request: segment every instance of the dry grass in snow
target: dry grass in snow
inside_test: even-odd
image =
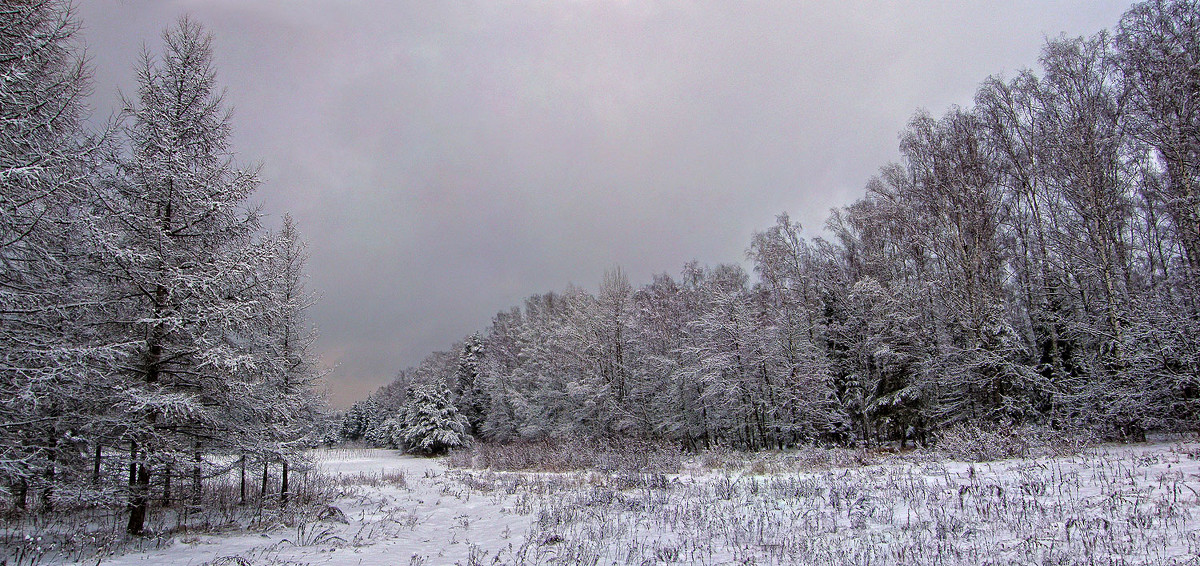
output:
[[[1103,446],[1076,453],[973,463],[946,460],[937,454],[915,452],[901,455],[816,449],[760,455],[712,452],[685,458],[633,455],[590,469],[562,465],[572,471],[513,471],[447,467],[448,459],[418,459],[383,450],[326,450],[311,455],[336,495],[326,512],[252,531],[183,533],[152,547],[103,558],[102,564],[412,564],[979,564],[1200,564],[1200,443],[1178,442],[1128,446]],[[485,462],[477,452],[450,458],[460,466]],[[555,455],[521,455],[536,468]]]

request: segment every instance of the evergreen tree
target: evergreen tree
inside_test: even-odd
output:
[[[85,109],[81,101],[89,89],[87,73],[74,37],[79,27],[67,0],[46,0],[35,2],[0,0],[0,265],[0,481],[14,497],[14,506],[23,510],[28,488],[37,487],[44,507],[50,506],[53,485],[80,476],[64,474],[64,466],[80,465],[79,452],[66,444],[68,431],[84,432],[92,440],[110,429],[95,418],[107,390],[100,371],[105,360],[119,350],[97,342],[91,324],[99,310],[90,263],[90,247],[80,236],[86,232],[85,211],[92,194],[91,171],[98,145],[86,137],[81,124]]]
[[[253,338],[246,341],[256,359],[256,367],[261,376],[254,393],[263,435],[258,448],[264,459],[264,470],[271,461],[278,461],[281,467],[281,498],[286,500],[289,483],[289,467],[311,443],[315,424],[325,408],[315,388],[318,375],[313,347],[317,336],[315,330],[307,324],[305,312],[316,300],[304,285],[304,271],[307,258],[306,246],[291,215],[285,214],[279,231],[268,235],[262,245],[262,259],[256,292],[260,297],[260,308],[256,320],[250,321]]]
[[[102,202],[101,233],[112,236],[103,241],[102,257],[111,283],[110,302],[119,313],[109,326],[111,336],[134,340],[116,367],[125,368],[119,388],[123,396],[114,404],[126,427],[124,436],[134,468],[130,476],[129,533],[140,534],[144,527],[152,475],[161,472],[167,482],[173,469],[190,465],[198,489],[203,453],[221,443],[258,440],[262,435],[244,434],[254,421],[244,417],[255,412],[249,384],[256,357],[245,350],[246,322],[256,314],[255,275],[257,261],[250,252],[253,236],[259,226],[257,213],[245,204],[257,184],[254,172],[236,168],[228,145],[230,124],[212,64],[211,37],[186,17],[163,34],[164,52],[159,59],[145,53],[138,70],[138,100],[126,101],[125,129],[130,155],[120,162],[120,174]]]
[[[366,441],[373,446],[394,449],[403,449],[405,446],[405,428],[403,414],[387,418],[377,424],[369,430],[365,437]]]
[[[354,403],[343,417],[339,429],[339,437],[343,440],[355,442],[365,439],[376,422],[376,408],[372,398]]]
[[[455,387],[457,391],[456,406],[466,421],[472,434],[478,434],[481,430],[491,402],[487,389],[481,377],[480,363],[483,352],[483,343],[480,335],[475,333],[465,340],[460,351],[458,366],[455,373]]]
[[[431,385],[425,385],[416,389],[404,409],[403,442],[407,450],[424,455],[437,455],[466,444],[466,423],[453,404],[448,401],[443,393]]]

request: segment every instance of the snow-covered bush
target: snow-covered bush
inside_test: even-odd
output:
[[[1024,437],[1019,429],[1003,425],[987,426],[971,423],[951,426],[938,434],[936,448],[948,457],[955,460],[977,462],[990,461],[1010,458],[1027,457],[1031,451],[1028,439]]]
[[[1075,430],[1055,430],[1044,426],[1028,425],[989,425],[974,423],[964,423],[945,429],[938,434],[936,448],[938,452],[954,460],[979,462],[1013,458],[1059,456],[1076,454],[1096,444],[1098,438],[1085,429]]]

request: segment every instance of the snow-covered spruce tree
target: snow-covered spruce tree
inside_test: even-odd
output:
[[[102,232],[108,235],[102,254],[111,284],[110,302],[122,311],[110,326],[111,335],[133,341],[128,355],[117,361],[122,395],[113,408],[126,427],[123,438],[131,459],[128,532],[139,535],[144,529],[152,474],[169,472],[177,465],[199,466],[201,453],[210,446],[258,438],[245,434],[255,395],[251,395],[254,359],[237,339],[246,320],[255,316],[254,263],[248,251],[259,225],[257,212],[245,204],[258,182],[254,173],[235,167],[229,145],[230,119],[214,76],[210,36],[187,18],[163,33],[164,51],[158,59],[146,53],[138,67],[138,99],[127,101],[123,116],[128,155],[119,162],[119,174],[103,199]]]
[[[426,384],[415,389],[403,410],[404,419],[402,436],[405,447],[408,451],[424,455],[439,455],[451,449],[463,446],[467,443],[465,420],[441,390],[434,385]]]
[[[368,433],[376,422],[376,409],[373,399],[369,399],[357,402],[344,414],[339,427],[339,438],[344,441],[357,442],[365,439]]]
[[[28,489],[36,489],[45,508],[50,505],[53,484],[87,479],[86,465],[80,457],[80,435],[93,442],[103,431],[92,410],[103,405],[104,383],[96,369],[112,351],[96,344],[89,332],[97,303],[88,265],[88,246],[81,237],[81,213],[91,194],[90,166],[98,145],[83,134],[83,99],[89,88],[86,70],[74,39],[78,24],[66,0],[21,1],[1,0],[0,5],[0,489],[14,495],[13,506],[24,509]]]
[[[404,434],[405,430],[403,413],[385,419],[378,423],[367,432],[365,439],[370,445],[378,447],[394,449],[403,449],[405,445]]]
[[[468,431],[473,434],[477,433],[490,403],[485,397],[486,393],[482,388],[479,364],[482,351],[482,338],[476,332],[463,340],[458,350],[458,362],[451,383],[454,403],[468,424]]]
[[[458,365],[455,375],[455,387],[457,394],[455,405],[466,420],[471,434],[479,434],[491,404],[491,400],[481,374],[480,363],[483,352],[483,340],[479,333],[474,333],[464,341],[460,351]]]

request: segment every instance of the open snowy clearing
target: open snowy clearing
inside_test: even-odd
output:
[[[810,467],[790,454],[764,455],[754,465],[708,468],[690,461],[679,474],[624,472],[519,473],[447,469],[444,460],[415,458],[384,450],[331,450],[312,453],[319,468],[353,487],[335,504],[345,515],[291,529],[245,534],[190,534],[177,537],[164,549],[105,559],[104,564],[559,564],[895,564],[1047,563],[1052,564],[1200,564],[1200,444],[1189,442],[1105,447],[1072,456],[1017,459],[977,464],[939,461],[928,455],[891,456],[876,464],[851,467]]]

